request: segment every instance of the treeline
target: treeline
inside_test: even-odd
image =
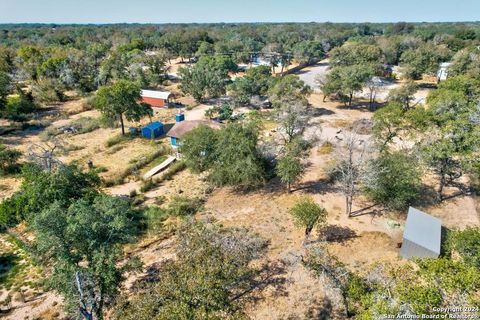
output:
[[[435,73],[440,62],[453,60],[452,72],[478,74],[478,61],[476,50],[479,40],[479,26],[475,24],[410,24],[406,23],[386,24],[293,24],[218,24],[196,25],[101,25],[97,26],[19,25],[2,25],[0,35],[0,103],[5,114],[19,117],[35,110],[35,105],[63,101],[67,90],[74,90],[81,94],[88,94],[95,91],[101,86],[108,85],[118,80],[136,81],[141,87],[160,87],[168,77],[167,62],[173,58],[192,61],[198,58],[215,55],[226,57],[236,64],[249,63],[256,57],[264,57],[272,69],[278,66],[284,68],[293,62],[308,64],[323,57],[333,49],[337,49],[331,53],[333,65],[347,68],[334,74],[342,81],[342,74],[353,72],[357,74],[357,82],[372,74],[381,74],[385,64],[401,64],[407,77],[414,78]],[[358,89],[358,85],[345,85],[334,84],[326,93],[340,93],[347,96]],[[6,101],[9,94],[19,93],[21,87],[29,99]],[[361,64],[362,57],[375,62],[375,67],[369,64],[368,70],[351,67]],[[216,83],[205,78],[203,86],[207,86],[209,91],[217,93]],[[198,89],[189,89],[186,83],[184,93],[194,95],[198,99]],[[338,48],[346,42],[348,46]],[[190,75],[185,71],[182,76]],[[204,64],[210,67],[211,62]]]

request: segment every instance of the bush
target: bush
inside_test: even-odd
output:
[[[37,106],[34,104],[33,99],[30,94],[25,94],[19,89],[19,95],[15,96],[8,97],[5,108],[2,112],[2,116],[9,119],[16,121],[24,121],[27,119],[27,115],[32,113],[37,110]]]
[[[126,135],[117,135],[110,138],[106,141],[106,147],[111,147],[120,143],[130,140],[134,138],[134,136],[129,134],[124,134]]]
[[[161,208],[156,206],[149,206],[144,212],[144,219],[147,231],[150,232],[157,233],[160,231],[162,231],[164,226],[163,223],[166,219],[168,217],[168,213],[167,210]]]
[[[162,176],[161,180],[171,180],[175,174],[186,169],[186,165],[185,162],[181,161],[177,161],[170,166]]]
[[[35,99],[39,102],[46,103],[50,103],[61,102],[65,100],[64,89],[63,85],[59,82],[51,79],[47,79],[39,82],[37,86],[34,87],[34,95]]]
[[[144,193],[149,191],[153,189],[156,185],[156,183],[152,180],[154,179],[149,179],[145,181],[144,181],[140,188],[140,192]]]
[[[198,198],[191,198],[184,196],[174,196],[170,202],[167,209],[169,214],[176,216],[185,216],[192,215],[196,213],[200,210],[203,205],[203,200]]]
[[[100,128],[101,124],[99,119],[98,118],[86,117],[82,117],[70,122],[69,126],[75,128],[77,134],[81,134],[91,132],[99,128]]]
[[[136,189],[132,189],[129,194],[130,199],[131,198],[135,198],[137,195],[137,191]]]
[[[0,145],[0,173],[4,174],[11,173],[17,170],[18,168],[17,162],[21,156],[23,154],[19,151],[14,149],[9,149],[4,145]]]
[[[454,231],[450,233],[448,237],[447,244],[448,248],[457,253],[462,257],[465,262],[479,269],[480,269],[480,228],[468,228],[462,231]]]

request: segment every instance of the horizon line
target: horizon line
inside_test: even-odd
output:
[[[385,21],[381,22],[361,21],[350,22],[342,21],[242,21],[220,22],[222,21],[214,22],[0,22],[0,25],[52,25],[67,26],[76,25],[80,26],[91,25],[99,25],[97,26],[106,25],[182,25],[221,24],[328,24],[390,24],[401,23],[424,24],[453,23],[480,23],[480,20],[468,20],[446,21],[415,21],[400,20],[396,21]]]

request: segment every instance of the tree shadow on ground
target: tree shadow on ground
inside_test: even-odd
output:
[[[335,192],[337,189],[334,185],[330,180],[331,179],[321,179],[323,180],[308,181],[298,185],[298,187],[294,189],[292,189],[292,192],[303,191],[307,193],[315,193],[324,194],[330,192]]]
[[[358,237],[357,233],[353,230],[349,228],[336,225],[329,225],[322,228],[319,233],[319,239],[325,240],[331,242],[344,243],[353,238]]]
[[[242,281],[246,280],[244,285],[235,292],[230,300],[241,300],[244,302],[255,302],[263,299],[258,295],[254,295],[253,292],[259,292],[267,288],[273,288],[274,296],[283,296],[287,295],[285,288],[287,271],[285,262],[279,261],[274,262],[268,262],[264,264],[258,269],[249,274],[249,279],[242,279]],[[130,289],[134,292],[142,291],[158,281],[160,278],[162,273],[162,269],[167,261],[154,263],[146,268],[144,275],[140,277],[131,285]]]
[[[418,86],[420,89],[437,89],[437,87],[438,87],[436,83],[419,83]]]
[[[367,104],[363,103],[357,103],[353,102],[351,106],[345,105],[343,104],[337,107],[338,109],[343,110],[355,110],[363,112],[367,112],[371,113],[374,111],[370,110],[368,103]]]
[[[382,214],[386,211],[385,208],[381,207],[376,204],[373,204],[368,206],[361,209],[356,210],[352,212],[351,213],[349,217],[351,218],[366,215],[372,215],[372,219],[377,216]]]
[[[287,281],[286,277],[287,273],[286,263],[279,261],[267,262],[259,269],[255,273],[245,288],[237,293],[231,300],[241,300],[245,302],[255,303],[262,300],[262,296],[253,294],[255,292],[260,292],[268,287],[269,288],[273,288],[273,295],[278,297],[287,295],[288,294],[285,288]]]
[[[457,189],[458,189],[458,191],[452,194],[448,195],[444,195],[440,197],[440,201],[443,201],[467,195],[472,195],[473,193],[473,189],[469,186],[466,184],[459,182],[452,182],[447,185],[448,186],[453,187]]]
[[[305,319],[326,320],[335,318],[333,316],[333,306],[331,300],[326,297],[320,302],[315,301],[315,302],[307,311],[305,315]]]
[[[327,115],[331,115],[335,114],[335,112],[329,109],[324,108],[320,107],[317,107],[313,108],[312,116],[315,117],[317,117]]]
[[[433,187],[423,184],[420,189],[419,193],[419,197],[412,203],[413,206],[426,207],[437,204],[440,202],[440,198],[438,192]]]

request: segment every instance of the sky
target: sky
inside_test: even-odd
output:
[[[154,23],[227,22],[386,22],[406,21],[411,22],[467,21],[480,21],[480,0],[314,0],[159,0],[0,0],[0,23]]]

